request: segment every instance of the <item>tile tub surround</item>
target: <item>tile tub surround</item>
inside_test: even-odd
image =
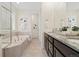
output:
[[[30,42],[27,37],[26,39],[25,37],[25,40],[21,41],[22,42],[18,41],[20,42],[15,42],[9,45],[5,48],[3,50],[4,54],[2,55],[5,57],[19,57],[23,54],[22,53]],[[24,38],[23,38],[23,39],[24,39]]]
[[[77,51],[78,53],[79,51],[79,39],[69,39],[65,36],[54,33],[46,32],[44,32],[51,36],[55,38],[61,42],[65,44],[71,48]]]
[[[22,44],[14,46],[7,48],[3,49],[4,53],[4,57],[20,57],[27,46],[29,42],[26,40],[22,43]]]
[[[24,40],[20,38],[24,37],[22,36],[27,37],[29,36],[30,39],[28,39],[30,42],[31,36],[29,33],[23,32],[12,32],[12,37],[11,44],[13,42],[14,44],[15,40],[17,42],[21,42]],[[10,40],[10,33],[6,33],[3,35],[6,35],[2,38],[1,37],[0,39],[3,39],[1,41],[2,45],[1,46],[2,49],[8,47],[6,46],[10,45],[10,42],[7,41]],[[18,44],[19,44],[20,43],[18,43]]]

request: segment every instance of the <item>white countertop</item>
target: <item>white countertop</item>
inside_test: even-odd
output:
[[[79,39],[70,39],[63,35],[61,35],[54,33],[46,33],[53,37],[65,44],[75,50],[79,52]]]

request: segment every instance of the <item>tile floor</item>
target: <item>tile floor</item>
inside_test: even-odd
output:
[[[29,44],[31,45],[28,45],[22,56],[23,57],[47,57],[46,51],[43,49],[41,47],[40,43],[38,39],[32,39],[31,43]]]

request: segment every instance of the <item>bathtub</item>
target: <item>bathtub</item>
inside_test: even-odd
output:
[[[21,57],[28,44],[30,43],[30,40],[28,39],[31,39],[29,35],[24,35],[26,34],[22,35],[24,34],[20,35],[16,36],[18,35],[13,35],[12,38],[12,40],[10,44],[4,48],[3,49],[3,57]]]

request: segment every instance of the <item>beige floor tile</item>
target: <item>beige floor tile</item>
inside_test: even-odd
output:
[[[23,57],[47,57],[46,51],[40,47],[42,46],[41,45],[38,39],[32,39],[31,43],[29,44],[31,45],[28,45],[22,56]]]

